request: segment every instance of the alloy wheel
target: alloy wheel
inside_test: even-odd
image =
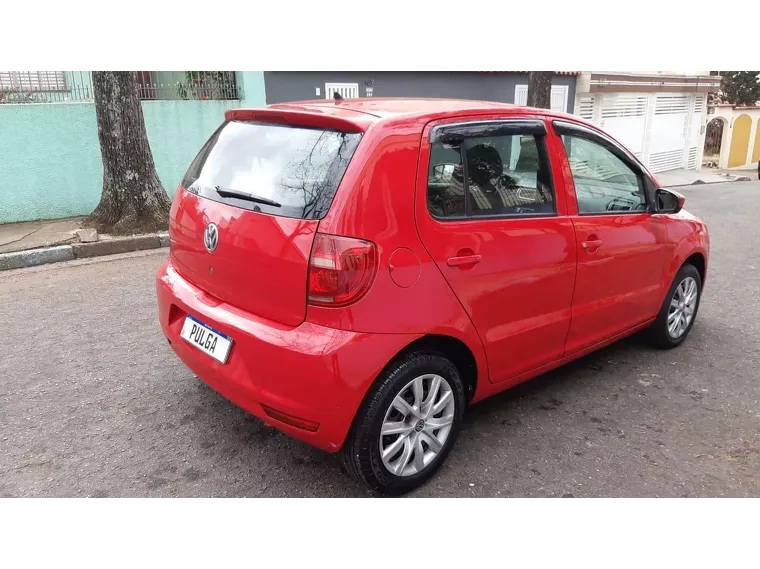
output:
[[[388,471],[397,476],[410,476],[420,472],[433,461],[443,448],[450,434],[454,420],[455,410],[455,398],[450,385],[442,376],[435,374],[426,374],[417,377],[404,386],[395,397],[386,413],[382,424],[380,436],[380,451],[383,464]]]
[[[667,321],[668,331],[669,335],[675,339],[680,338],[688,328],[694,316],[698,298],[698,289],[696,281],[693,277],[686,277],[675,290],[670,302]]]

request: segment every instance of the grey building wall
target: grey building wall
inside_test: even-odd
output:
[[[514,103],[515,85],[528,83],[528,73],[489,72],[316,72],[264,72],[266,100],[268,104],[325,98],[325,83],[358,83],[360,96],[364,97],[368,87],[372,88],[374,97],[430,97],[481,100]],[[572,114],[575,97],[576,76],[554,75],[553,85],[568,85],[568,112]],[[316,95],[316,88],[320,88],[320,95]]]

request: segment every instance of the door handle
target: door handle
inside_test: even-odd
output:
[[[582,242],[582,247],[587,251],[592,252],[601,247],[602,241],[597,239],[590,239]]]
[[[456,256],[448,258],[447,262],[448,266],[456,267],[454,266],[472,265],[477,264],[481,259],[481,255],[473,254],[469,255]]]

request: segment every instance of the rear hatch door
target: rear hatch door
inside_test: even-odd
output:
[[[202,148],[185,175],[173,204],[170,221],[171,259],[179,273],[200,288],[222,301],[269,319],[294,326],[305,319],[309,257],[319,221],[327,212],[350,160],[361,138],[361,134],[329,129],[243,120],[226,120]]]

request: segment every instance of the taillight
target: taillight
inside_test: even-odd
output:
[[[317,233],[315,239],[309,265],[308,303],[313,305],[331,307],[342,307],[355,302],[365,294],[371,285],[377,269],[378,261],[377,247],[374,243],[359,239]]]

